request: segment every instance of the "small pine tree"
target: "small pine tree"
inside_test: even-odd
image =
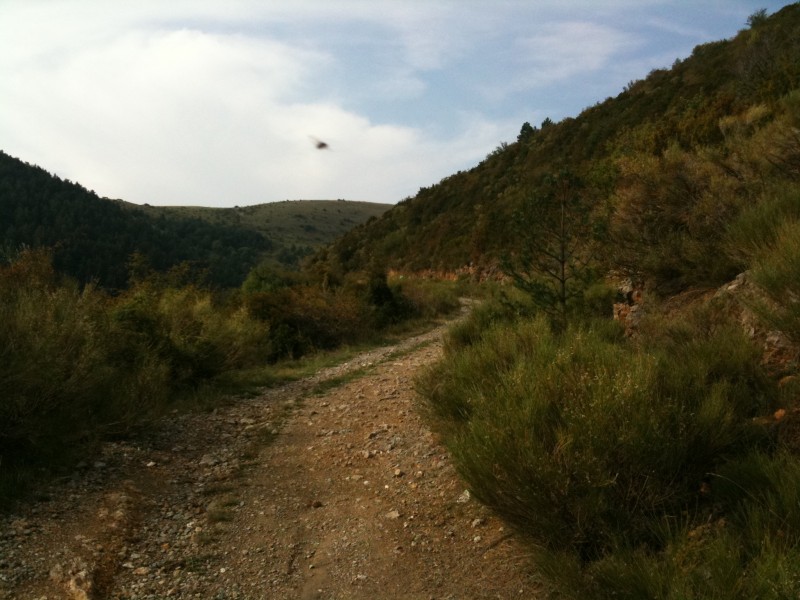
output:
[[[538,308],[548,314],[556,330],[563,330],[566,326],[571,305],[582,300],[584,292],[595,277],[595,259],[604,228],[599,220],[593,217],[592,206],[580,180],[567,171],[545,178],[541,185],[523,201],[522,206],[514,215],[511,227],[517,237],[517,251],[502,258],[502,269],[513,281],[515,286],[527,294]]]
[[[522,126],[517,138],[517,142],[523,142],[527,141],[532,138],[535,134],[535,130],[529,122],[525,122]]]

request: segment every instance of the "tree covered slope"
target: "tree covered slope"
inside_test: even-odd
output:
[[[0,245],[10,255],[23,246],[53,248],[55,268],[83,282],[94,281],[104,287],[118,289],[127,286],[130,258],[137,253],[154,269],[164,271],[182,263],[191,264],[195,275],[216,286],[233,287],[240,285],[252,268],[267,258],[288,268],[296,267],[300,258],[334,239],[352,227],[382,213],[387,205],[359,202],[331,201],[287,202],[227,209],[140,206],[99,197],[79,184],[63,180],[42,169],[0,152]]]
[[[317,271],[344,272],[378,262],[389,268],[408,271],[432,269],[450,271],[471,265],[479,270],[491,270],[522,244],[509,225],[527,198],[536,195],[547,176],[566,171],[580,180],[583,191],[610,226],[610,241],[619,246],[618,236],[638,257],[617,256],[608,248],[609,265],[641,268],[673,288],[729,275],[737,266],[729,263],[717,269],[699,264],[695,273],[687,273],[657,257],[671,253],[679,263],[702,262],[702,255],[717,250],[712,243],[746,205],[760,197],[765,180],[791,180],[795,175],[790,166],[795,148],[790,135],[798,125],[796,90],[800,87],[800,4],[791,4],[772,16],[756,14],[735,38],[699,45],[691,56],[628,84],[624,91],[556,124],[548,119],[537,128],[525,122],[516,141],[501,145],[474,168],[452,175],[406,199],[376,221],[357,227],[315,258]],[[686,240],[711,236],[712,240],[689,252]]]

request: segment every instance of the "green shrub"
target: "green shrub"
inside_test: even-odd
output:
[[[706,599],[797,598],[800,592],[800,464],[795,456],[781,450],[773,454],[755,450],[730,461],[710,475],[708,493],[717,513],[703,522],[673,522],[663,528],[663,550],[656,552],[621,548],[595,562],[576,587],[583,588],[578,597],[595,598],[661,598]],[[554,577],[563,576],[554,571]]]
[[[249,318],[245,309],[239,305],[214,306],[210,293],[191,287],[171,290],[143,281],[121,297],[111,298],[90,286],[83,287],[55,276],[48,253],[25,251],[0,269],[0,414],[0,501],[15,494],[26,475],[42,467],[55,469],[91,451],[97,442],[110,436],[124,435],[162,412],[183,394],[221,373],[263,363],[266,356],[267,329],[261,322]]]
[[[616,298],[619,293],[616,288],[603,282],[598,282],[589,286],[584,292],[581,304],[576,312],[581,316],[596,319],[609,318],[613,313],[613,306]]]
[[[774,242],[766,246],[759,254],[752,271],[753,280],[762,288],[771,302],[756,307],[762,316],[775,327],[787,335],[796,343],[800,342],[800,219],[787,222],[778,229]]]
[[[81,452],[100,437],[127,431],[148,409],[164,401],[169,375],[154,356],[143,357],[135,369],[119,368],[109,357],[115,354],[118,340],[108,317],[108,298],[90,287],[80,289],[73,283],[58,280],[51,269],[48,255],[40,252],[23,252],[11,266],[0,269],[0,386],[4,391],[0,404],[0,470],[20,464],[57,464]]]
[[[472,345],[481,339],[492,326],[504,323],[508,324],[517,320],[522,317],[529,317],[535,313],[536,309],[526,294],[514,288],[498,290],[488,298],[474,305],[467,318],[455,324],[449,329],[445,338],[445,348],[448,353],[456,352],[460,348]]]
[[[748,269],[765,249],[774,246],[779,231],[788,223],[800,221],[800,204],[797,186],[793,184],[783,184],[763,194],[760,200],[743,211],[728,227],[725,246],[727,253],[736,261],[742,271]]]
[[[386,273],[381,271],[370,274],[364,294],[364,300],[371,319],[377,328],[383,328],[407,320],[416,314],[414,305],[403,295],[401,286],[397,284],[390,286]]]
[[[734,262],[723,250],[725,229],[746,203],[748,191],[741,179],[731,176],[720,161],[702,152],[686,152],[674,144],[660,156],[636,155],[623,157],[619,160],[620,180],[615,194],[612,227],[614,261],[618,267],[645,278],[654,289],[665,296],[692,287],[715,286],[733,278],[738,273]]]
[[[412,308],[412,313],[427,318],[434,318],[439,316],[451,314],[460,308],[460,297],[463,286],[455,282],[413,277],[396,278],[390,279],[390,286],[407,299]]]
[[[626,342],[618,327],[605,322],[571,328],[559,337],[543,319],[493,326],[469,346],[449,347],[444,360],[417,382],[430,419],[452,453],[457,468],[476,497],[488,505],[533,542],[537,550],[537,567],[551,584],[569,597],[619,597],[682,597],[656,591],[679,589],[665,556],[674,540],[664,532],[692,528],[714,508],[705,491],[709,474],[761,444],[766,434],[752,421],[776,396],[776,390],[758,367],[758,353],[738,330],[723,325],[675,324],[657,347],[647,344],[640,349]]]
[[[297,358],[317,350],[326,350],[364,338],[370,329],[365,306],[358,296],[343,288],[326,290],[313,286],[296,286],[272,292],[262,292],[247,295],[245,300],[249,316],[262,322],[268,327],[268,344],[265,358],[272,362],[286,358]]]

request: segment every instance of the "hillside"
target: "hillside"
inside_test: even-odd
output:
[[[0,450],[0,509],[10,505],[17,513],[1,520],[0,596],[31,597],[69,592],[89,597],[244,597],[271,588],[275,597],[528,596],[583,600],[800,598],[800,34],[800,3],[772,15],[758,10],[735,38],[698,46],[690,57],[633,82],[621,93],[559,123],[523,124],[516,142],[501,145],[474,168],[451,176],[360,225],[304,262],[301,274],[277,270],[270,255],[295,260],[324,226],[351,225],[339,202],[226,209],[138,207],[110,200],[0,154],[0,227],[11,259],[0,261]],[[110,294],[54,274],[48,252],[17,249],[27,241],[53,248],[56,266],[81,278],[99,277],[105,286],[145,261],[163,270],[184,260],[224,286],[266,257],[234,294],[196,285],[183,268],[165,277],[134,278],[123,293]],[[459,310],[464,316],[450,326],[364,355],[353,350]],[[482,285],[429,276],[429,270],[503,279]]]
[[[230,209],[175,208],[141,207],[100,197],[76,183],[63,180],[40,168],[0,152],[0,243],[7,254],[13,254],[20,246],[53,248],[55,268],[83,282],[96,281],[100,286],[115,289],[125,288],[128,281],[128,264],[134,252],[140,254],[149,266],[159,271],[165,271],[181,263],[191,264],[193,274],[216,286],[233,287],[239,286],[250,270],[263,260],[269,259],[288,268],[296,268],[298,259],[340,235],[353,226],[381,213],[388,207],[380,204],[340,202],[290,202]]]
[[[493,271],[507,254],[519,251],[524,237],[514,233],[522,204],[541,195],[544,179],[566,171],[579,182],[582,197],[612,234],[604,256],[605,267],[638,271],[645,278],[672,290],[692,284],[716,283],[735,274],[742,265],[733,261],[717,267],[699,263],[721,252],[720,232],[734,221],[742,208],[759,198],[765,182],[792,181],[797,174],[798,87],[800,83],[800,4],[791,4],[772,16],[758,15],[735,38],[696,46],[691,56],[630,83],[617,97],[605,99],[576,116],[554,124],[548,119],[536,128],[525,122],[516,141],[502,144],[475,168],[452,175],[406,199],[376,221],[357,228],[315,258],[317,270],[342,271],[360,269],[378,259],[388,268],[404,271],[452,271],[471,266],[480,272]],[[637,257],[615,255],[621,239],[629,251],[636,245]],[[672,252],[675,264],[666,264],[657,256]]]
[[[389,209],[391,205],[357,201],[299,200],[266,203],[242,207],[226,208],[196,207],[166,207],[132,204],[120,201],[125,208],[143,213],[154,218],[195,218],[216,225],[253,231],[269,239],[272,245],[267,254],[277,262],[286,267],[296,267],[300,258],[330,243],[354,227],[372,218],[377,218]]]

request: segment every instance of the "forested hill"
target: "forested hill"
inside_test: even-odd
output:
[[[265,259],[287,267],[295,266],[299,258],[386,209],[385,205],[342,202],[283,202],[270,209],[259,206],[231,209],[200,209],[192,207],[141,207],[100,197],[76,183],[60,179],[42,169],[0,152],[0,246],[8,255],[23,246],[52,248],[55,268],[83,282],[95,281],[104,288],[121,289],[128,284],[130,257],[136,252],[155,270],[164,271],[182,263],[190,265],[194,275],[215,286],[232,287],[240,285],[251,269]]]
[[[387,204],[358,201],[331,200],[286,200],[242,207],[220,208],[184,206],[179,207],[140,205],[121,202],[123,206],[131,210],[140,211],[154,218],[196,218],[213,224],[259,232],[273,243],[269,254],[275,262],[287,267],[299,266],[299,260],[313,251],[330,243],[355,226],[380,216],[391,207]]]
[[[800,5],[795,3],[772,15],[755,12],[735,38],[699,45],[686,60],[677,59],[671,68],[653,70],[642,80],[630,82],[618,96],[599,102],[576,117],[554,123],[547,118],[539,127],[524,123],[515,142],[501,144],[474,168],[451,175],[397,205],[376,221],[357,228],[315,257],[317,271],[350,271],[378,261],[390,268],[409,271],[457,269],[469,265],[488,271],[521,245],[515,234],[521,204],[545,193],[546,182],[565,172],[610,236],[623,234],[626,249],[639,255],[613,258],[618,263],[639,262],[654,277],[678,287],[706,279],[722,278],[736,271],[737,264],[704,264],[720,250],[721,234],[748,202],[757,200],[766,180],[792,179],[800,120]]]

